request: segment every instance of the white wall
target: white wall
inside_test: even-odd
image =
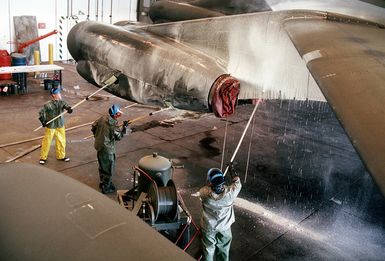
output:
[[[10,50],[10,44],[6,42],[10,42],[10,32],[9,28],[10,24],[9,9],[9,4],[10,0],[0,0],[0,5],[1,9],[0,14],[0,49],[3,50]]]
[[[17,50],[17,45],[9,42],[15,42],[15,30],[13,22],[13,16],[31,15],[36,17],[38,23],[46,23],[46,29],[38,29],[38,35],[41,36],[55,29],[61,31],[62,35],[58,34],[50,36],[40,41],[40,49],[42,61],[48,61],[48,43],[54,43],[54,60],[67,60],[71,58],[68,52],[66,42],[67,35],[72,26],[78,21],[83,21],[89,18],[89,20],[110,23],[111,3],[112,1],[112,23],[122,20],[129,20],[136,21],[137,0],[0,0],[0,49],[5,49],[10,53]]]

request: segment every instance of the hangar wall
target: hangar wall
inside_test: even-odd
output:
[[[138,0],[43,0],[35,1],[25,0],[0,0],[0,50],[6,50],[10,53],[17,50],[15,31],[13,16],[36,16],[36,20],[38,27],[38,35],[40,36],[48,33],[55,29],[62,33],[48,37],[40,41],[41,61],[48,61],[48,44],[54,44],[54,60],[65,60],[72,59],[67,49],[66,40],[68,32],[77,22],[86,20],[99,21],[107,23],[112,23],[123,20],[137,21],[137,6]]]

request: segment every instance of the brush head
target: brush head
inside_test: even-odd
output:
[[[103,83],[106,85],[110,85],[114,83],[118,80],[113,74],[112,76]]]
[[[164,101],[164,104],[166,108],[171,108],[169,109],[174,108],[171,102],[169,101]]]

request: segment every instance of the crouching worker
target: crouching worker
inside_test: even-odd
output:
[[[119,105],[113,104],[109,109],[109,114],[101,117],[92,124],[91,130],[95,138],[94,146],[97,152],[97,156],[99,165],[99,172],[100,182],[99,187],[104,194],[113,192],[116,190],[114,185],[112,182],[112,177],[115,171],[115,165],[116,141],[120,140],[129,130],[128,125],[128,121],[124,121],[121,130],[118,124],[118,119],[122,114]]]
[[[50,92],[51,94],[52,100],[48,102],[43,106],[39,112],[39,119],[43,127],[45,127],[45,133],[42,141],[40,157],[39,164],[45,164],[48,156],[53,136],[56,140],[55,144],[56,150],[56,158],[66,162],[70,161],[70,158],[66,157],[66,137],[64,123],[64,115],[47,124],[50,120],[61,114],[66,109],[68,113],[72,113],[72,109],[67,102],[62,99],[60,92],[60,88],[51,88]]]
[[[212,168],[208,171],[207,176],[208,185],[207,185],[200,189],[199,193],[202,203],[202,214],[200,223],[202,232],[203,260],[213,260],[222,261],[229,260],[229,254],[232,237],[231,226],[235,220],[233,206],[234,201],[241,189],[241,182],[231,163],[230,163],[229,168],[232,182],[229,186],[225,185],[225,179],[221,170],[216,168]]]

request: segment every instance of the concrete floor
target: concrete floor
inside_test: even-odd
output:
[[[232,260],[385,260],[385,199],[376,186],[357,155],[328,105],[324,103],[292,101],[269,101],[260,106],[256,115],[252,135],[247,134],[234,161],[243,181],[243,188],[235,204],[236,222],[233,226]],[[118,189],[132,189],[133,168],[142,157],[155,152],[172,160],[175,165],[185,167],[175,169],[173,179],[196,223],[200,221],[200,201],[191,195],[204,185],[208,168],[220,167],[226,122],[209,114],[200,114],[177,110],[169,110],[135,122],[132,127],[136,131],[117,144],[117,171],[113,181]],[[43,103],[49,100],[49,93],[34,79],[29,79],[29,94],[0,97],[1,132],[0,145],[44,135],[42,130],[32,132],[39,125],[38,112]],[[98,190],[98,166],[92,139],[83,139],[91,134],[89,125],[67,132],[67,153],[72,162],[66,163],[56,160],[52,146],[46,167],[60,172]],[[70,115],[66,115],[66,128],[92,122],[105,113],[111,104],[118,103],[123,107],[133,103],[101,91],[95,98],[82,104]],[[77,75],[74,65],[57,63],[66,68],[63,72],[64,97],[72,106],[97,89]],[[231,157],[254,106],[249,104],[239,106],[236,114],[229,119],[224,157],[226,164]],[[20,153],[40,144],[40,139],[12,146],[0,146],[0,162],[5,162]],[[125,110],[122,119],[132,119],[153,112],[154,108],[139,105]],[[38,149],[15,161],[38,164],[39,153]],[[196,239],[187,252],[195,258],[199,257],[200,242]],[[116,194],[107,196],[116,201]]]

